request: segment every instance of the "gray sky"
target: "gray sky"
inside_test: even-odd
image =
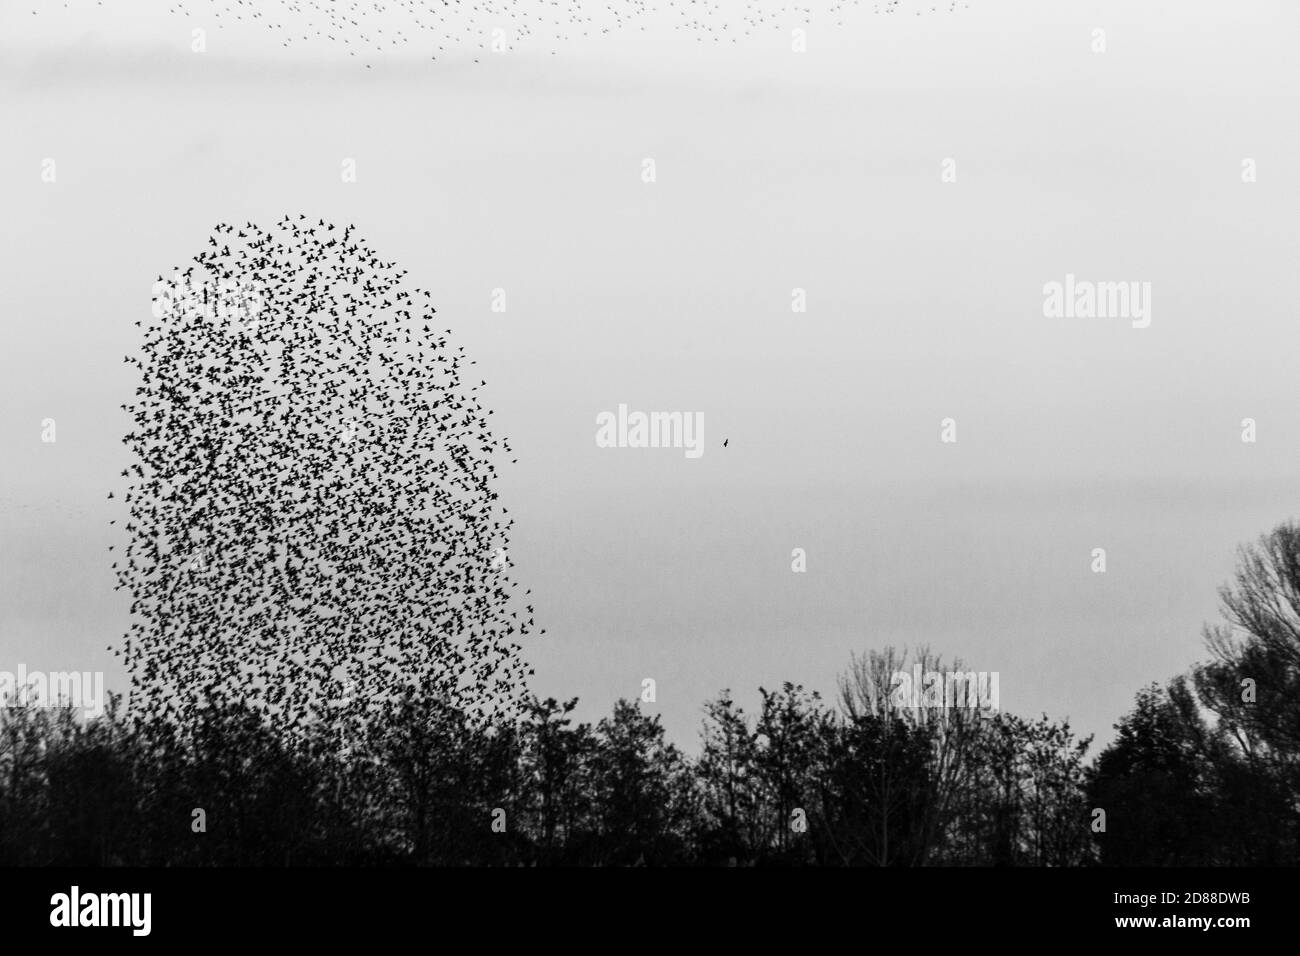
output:
[[[789,29],[765,28],[735,44],[704,43],[660,13],[638,29],[555,42],[529,41],[496,56],[464,43],[429,61],[428,39],[358,58],[323,40],[286,50],[261,26],[219,28],[156,3],[22,2],[0,8],[0,306],[6,342],[0,364],[0,668],[103,670],[122,687],[105,646],[126,630],[128,601],[112,589],[108,489],[118,487],[133,371],[123,364],[156,276],[197,253],[214,223],[298,214],[355,224],[375,250],[410,271],[481,368],[498,425],[519,454],[500,491],[517,522],[512,558],[548,633],[529,647],[539,694],[582,697],[581,717],[593,720],[652,676],[670,735],[693,748],[703,702],[725,686],[752,704],[756,687],[792,680],[828,693],[852,650],[918,643],[999,674],[1003,708],[1048,713],[1104,738],[1142,684],[1168,678],[1203,656],[1200,634],[1239,545],[1298,513],[1297,300],[1289,285],[1298,250],[1297,6],[1280,2],[1045,3],[1014,0],[903,4],[897,14],[813,15],[806,54],[792,53]],[[704,413],[706,453],[595,447],[595,416],[618,407]],[[1152,283],[1152,325],[1137,330],[1124,318],[1045,319],[1042,286],[1065,278]],[[939,442],[942,418],[957,419],[957,444]],[[793,547],[807,549],[808,573],[790,572]],[[1107,549],[1107,574],[1090,572],[1092,548]],[[208,29],[206,53],[191,53],[191,28]],[[791,313],[792,288],[807,289],[808,312]],[[1241,443],[1242,418],[1258,421],[1258,442]],[[357,159],[357,183],[340,182],[343,158]],[[57,444],[40,442],[45,417],[57,419]],[[1242,183],[1242,159],[1256,160],[1258,182]],[[491,312],[492,289],[506,289],[507,312]],[[656,160],[657,182],[641,182],[643,158]],[[57,161],[57,182],[41,182],[43,159]],[[1106,29],[1107,52],[1091,52],[1096,27]],[[958,181],[939,178],[950,156]]]

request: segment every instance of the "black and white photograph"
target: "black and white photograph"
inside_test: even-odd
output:
[[[907,927],[917,946],[947,911],[953,940],[1033,935],[1236,948],[1278,938],[1300,847],[1300,305],[1290,285],[1300,258],[1300,5],[1269,0],[4,0],[0,17],[0,870],[5,926],[42,943],[295,943],[392,942],[460,913],[472,945],[552,919],[607,943],[656,925],[764,932],[765,915],[831,905]]]

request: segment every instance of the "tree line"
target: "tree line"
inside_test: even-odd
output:
[[[1090,738],[1078,738],[1067,722],[959,707],[910,707],[893,697],[893,675],[918,662],[925,671],[952,669],[927,651],[880,650],[853,657],[831,700],[791,683],[761,693],[751,714],[725,692],[706,704],[698,754],[688,755],[667,740],[659,717],[624,699],[594,725],[573,719],[577,700],[529,699],[520,710],[484,718],[434,692],[409,691],[366,708],[347,708],[286,735],[246,700],[216,698],[184,722],[112,702],[102,716],[85,720],[71,709],[19,706],[0,708],[0,865],[286,865],[875,866],[1296,865],[1300,856],[1300,526],[1286,523],[1242,551],[1236,577],[1221,592],[1225,622],[1205,629],[1209,658],[1166,684],[1142,688],[1107,746],[1089,760]]]

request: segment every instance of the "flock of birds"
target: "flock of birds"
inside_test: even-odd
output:
[[[125,497],[129,543],[112,566],[132,599],[133,623],[122,648],[136,699],[149,711],[181,717],[223,699],[239,699],[292,726],[311,721],[326,709],[360,712],[415,687],[482,716],[523,695],[528,674],[517,641],[536,628],[501,560],[511,523],[494,490],[495,460],[510,450],[493,432],[466,374],[471,363],[431,323],[430,293],[403,287],[404,275],[345,228],[300,215],[272,226],[220,224],[190,266],[165,280],[139,356],[126,358],[141,374],[125,442],[135,456]],[[354,56],[408,50],[436,58],[467,45],[476,51],[527,43],[547,45],[655,24],[694,34],[698,42],[739,43],[761,31],[813,24],[814,6],[773,0],[605,0],[432,0],[174,0],[169,11],[196,24],[264,26],[286,47],[315,42],[338,44]],[[837,23],[863,0],[830,0],[823,12]],[[876,13],[900,13],[906,0],[869,0]]]
[[[434,326],[429,292],[405,288],[403,272],[368,248],[353,228],[297,216],[263,228],[253,223],[218,225],[190,267],[159,278],[153,320],[142,322],[143,348],[125,361],[138,367],[141,382],[127,411],[135,424],[124,440],[134,457],[125,494],[129,543],[112,566],[132,599],[132,625],[121,650],[131,675],[133,702],[160,716],[186,716],[217,701],[241,700],[283,726],[302,726],[329,712],[360,713],[414,688],[484,717],[519,699],[527,683],[518,640],[535,629],[532,610],[510,579],[506,548],[511,522],[494,489],[497,460],[509,454],[508,443],[493,434],[463,351]]]
[[[864,7],[864,0],[825,0],[824,4],[774,0],[481,0],[173,0],[167,10],[196,25],[265,27],[285,48],[320,43],[336,44],[352,56],[405,50],[435,59],[468,48],[472,54],[513,50],[523,46],[550,48],[551,53],[567,42],[627,30],[663,27],[694,36],[699,43],[738,44],[764,30],[786,31],[825,20],[842,27],[847,10]],[[966,0],[866,0],[873,13],[881,14],[950,12],[970,6]]]

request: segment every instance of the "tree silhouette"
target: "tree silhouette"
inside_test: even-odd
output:
[[[1153,684],[1138,693],[1133,710],[1116,725],[1117,737],[1099,756],[1089,801],[1106,812],[1106,829],[1097,836],[1103,865],[1210,865],[1213,861],[1215,810],[1209,767],[1197,752],[1194,739],[1165,690]]]
[[[1108,812],[1108,830],[1099,837],[1102,863],[1122,865],[1293,865],[1300,860],[1300,622],[1300,526],[1288,521],[1241,550],[1233,581],[1219,590],[1225,623],[1206,627],[1204,634],[1212,658],[1162,687],[1154,684],[1139,693],[1133,710],[1116,725],[1118,736],[1099,756],[1091,788],[1091,801]]]
[[[1252,546],[1242,547],[1233,583],[1219,590],[1225,624],[1206,628],[1205,638],[1214,660],[1196,669],[1194,681],[1202,703],[1216,715],[1221,729],[1244,761],[1260,771],[1274,775],[1294,792],[1300,792],[1300,525],[1293,522],[1282,524]]]
[[[594,827],[601,851],[595,861],[605,865],[654,865],[675,862],[685,856],[685,832],[691,807],[692,786],[683,757],[674,745],[666,742],[659,716],[642,715],[637,704],[619,699],[611,717],[602,719],[595,727],[589,774]]]
[[[843,742],[849,748],[840,771],[845,780],[857,780],[856,789],[843,782],[846,813],[874,832],[847,834],[843,851],[876,864],[903,863],[923,866],[942,845],[951,851],[953,818],[959,804],[973,784],[974,763],[971,752],[986,729],[977,710],[967,698],[943,707],[911,707],[898,700],[897,675],[908,672],[911,665],[918,665],[922,673],[966,670],[959,659],[948,664],[924,646],[911,653],[891,647],[851,657],[849,670],[839,679],[840,705],[847,724]]]
[[[698,813],[696,841],[706,861],[715,864],[754,859],[762,845],[761,783],[755,763],[758,741],[742,708],[736,705],[729,690],[723,690],[717,699],[706,703],[700,754],[695,766],[700,802]]]

